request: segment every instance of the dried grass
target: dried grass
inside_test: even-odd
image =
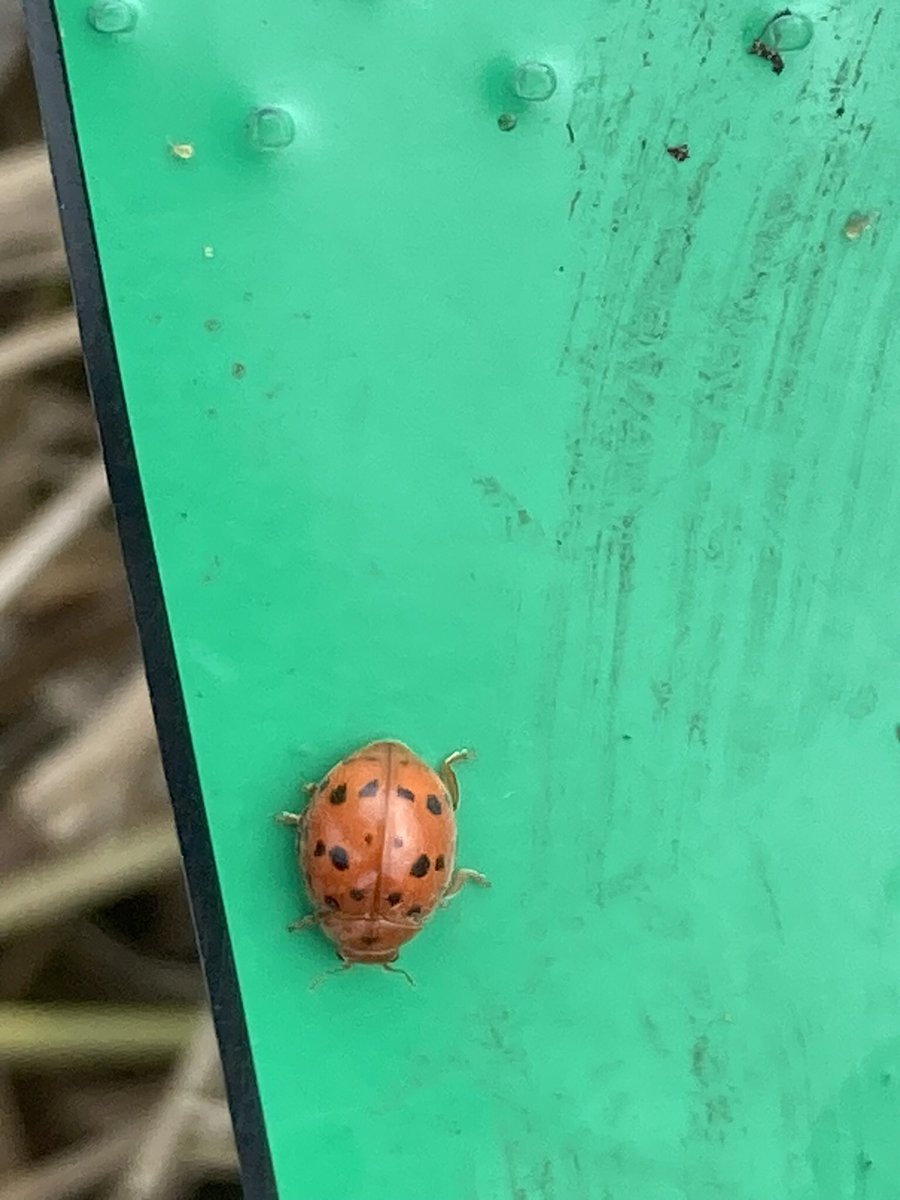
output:
[[[0,1194],[7,1200],[56,1200],[67,1197],[149,1200],[237,1195],[231,1134],[179,870],[179,860],[117,542],[81,367],[58,220],[15,4],[0,0],[0,446],[0,798],[0,1102]]]

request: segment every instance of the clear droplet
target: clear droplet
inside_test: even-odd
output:
[[[813,36],[813,24],[809,17],[799,13],[785,12],[773,18],[766,27],[761,39],[767,45],[781,52],[800,51],[810,44]]]
[[[844,236],[849,240],[858,240],[865,232],[873,227],[881,214],[876,210],[865,212],[855,211],[848,217],[844,227]]]
[[[136,6],[128,0],[104,0],[89,7],[87,15],[88,23],[98,32],[108,34],[119,34],[129,32],[135,28],[138,17],[138,11]]]
[[[538,62],[527,62],[518,66],[515,72],[513,80],[513,90],[519,98],[527,101],[540,102],[548,100],[554,93],[557,87],[557,78],[555,70],[549,64]]]
[[[248,130],[251,142],[259,149],[272,150],[284,148],[293,142],[295,135],[295,123],[291,114],[284,108],[277,106],[267,106],[253,110],[248,119]]]

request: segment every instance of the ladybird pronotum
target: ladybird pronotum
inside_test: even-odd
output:
[[[465,750],[449,755],[435,771],[402,742],[387,739],[365,745],[332,767],[318,784],[309,786],[310,801],[303,813],[281,813],[279,821],[297,828],[297,862],[314,912],[291,925],[292,930],[318,926],[333,943],[345,965],[362,963],[389,965],[397,960],[400,947],[417,935],[436,908],[470,882],[489,887],[489,881],[477,871],[455,868],[459,790],[453,765],[471,756]]]

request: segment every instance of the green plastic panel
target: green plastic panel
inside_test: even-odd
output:
[[[58,0],[62,42],[128,408],[199,769],[280,1196],[293,1200],[895,1200],[900,1172],[900,807],[898,564],[900,553],[898,15],[872,0],[804,5],[813,40],[783,54],[784,71],[746,50],[774,11],[721,2],[484,0],[145,0],[130,33],[99,33],[81,0]],[[490,875],[494,890],[465,892],[402,955],[418,986],[364,967],[310,986],[336,960],[323,938],[284,930],[303,909],[289,835],[270,820],[337,757],[372,736],[401,737],[430,759],[472,744],[480,758],[462,770],[461,861]],[[552,66],[557,88],[543,101],[514,95],[515,67],[531,61]],[[276,106],[261,123],[263,146],[248,134],[249,115]]]

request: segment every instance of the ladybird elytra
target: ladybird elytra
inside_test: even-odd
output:
[[[400,740],[381,740],[362,746],[331,768],[319,783],[305,786],[310,802],[300,814],[281,813],[278,820],[297,829],[297,864],[314,911],[289,926],[293,931],[317,926],[333,942],[344,965],[395,963],[401,947],[417,935],[434,912],[469,882],[488,888],[489,882],[480,872],[455,866],[459,791],[454,765],[473,756],[466,749],[449,754],[435,771]]]

